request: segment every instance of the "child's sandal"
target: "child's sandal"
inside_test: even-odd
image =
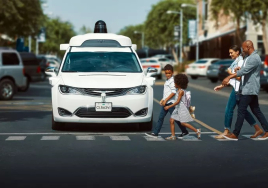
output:
[[[164,138],[167,140],[176,140],[176,136],[172,136],[172,135],[169,137]]]
[[[197,133],[196,131],[197,137],[199,139],[201,139],[201,129],[197,129]]]

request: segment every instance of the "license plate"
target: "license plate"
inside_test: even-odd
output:
[[[95,110],[98,111],[112,111],[112,103],[108,103],[96,102],[95,105]]]

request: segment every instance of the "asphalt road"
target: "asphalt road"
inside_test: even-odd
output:
[[[219,141],[213,138],[216,134],[215,132],[223,131],[224,111],[228,97],[229,87],[222,93],[211,92],[214,86],[205,78],[190,81],[189,89],[192,93],[192,105],[196,106],[196,121],[191,124],[202,129],[202,140],[197,140],[193,132],[186,140],[164,141],[165,137],[170,135],[169,122],[169,115],[165,121],[161,133],[161,139],[152,139],[145,137],[144,132],[138,130],[136,125],[111,125],[107,124],[97,125],[76,125],[70,124],[66,126],[64,131],[51,131],[51,110],[50,88],[47,82],[32,83],[27,93],[20,93],[11,101],[0,101],[0,187],[109,187],[168,187],[173,186],[180,187],[264,187],[268,182],[267,178],[268,170],[268,154],[267,147],[268,141],[258,141],[247,138],[247,135],[253,134],[254,130],[245,123],[242,130],[239,141]],[[154,89],[154,124],[156,124],[160,108],[158,102],[162,96],[162,81],[158,81]],[[266,117],[268,117],[268,105],[262,103],[261,108]],[[267,101],[268,94],[261,90],[260,100]],[[181,132],[176,126],[176,133]],[[235,123],[236,112],[232,123]]]

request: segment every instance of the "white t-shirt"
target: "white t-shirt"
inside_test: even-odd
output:
[[[229,85],[233,85],[232,86],[237,93],[239,90],[240,85],[240,81],[235,78],[231,78],[233,79],[230,79],[229,83],[231,84]],[[240,67],[241,68],[243,64],[244,60],[242,59],[240,59],[237,64],[237,66],[236,66],[232,69],[232,73],[235,73],[234,69],[237,67]]]
[[[177,88],[176,90],[174,82],[174,78],[173,75],[170,79],[166,80],[165,84],[164,84],[163,99],[164,100],[172,93],[176,94]],[[170,103],[174,103],[175,101],[175,96],[173,97],[168,101],[167,102],[166,104]]]

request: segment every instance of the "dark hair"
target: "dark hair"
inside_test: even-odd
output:
[[[188,81],[188,77],[184,74],[176,74],[178,75],[174,76],[174,80],[175,84],[176,84],[182,88],[182,89],[186,89],[188,85],[189,79]]]
[[[234,45],[230,47],[229,50],[231,49],[235,51],[236,53],[238,51],[240,55],[241,53],[241,48],[236,45]]]
[[[164,71],[169,70],[173,72],[173,66],[169,64],[168,64],[164,67]]]

